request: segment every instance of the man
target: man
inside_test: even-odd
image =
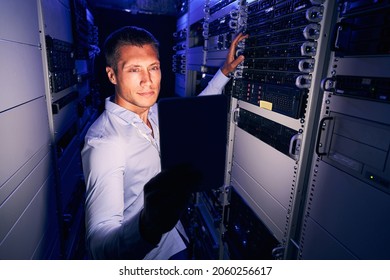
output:
[[[115,95],[106,99],[105,110],[89,129],[82,152],[83,167],[86,184],[86,241],[91,257],[95,259],[168,259],[186,249],[186,236],[179,220],[191,191],[197,183],[197,174],[188,167],[180,167],[175,170],[161,171],[159,152],[159,134],[156,104],[160,89],[161,74],[157,40],[147,31],[137,27],[128,26],[113,32],[105,41],[106,74],[115,88]],[[237,44],[248,36],[239,34],[232,43],[225,63],[201,94],[219,94],[229,79],[227,76],[245,59],[242,55],[235,59],[234,55]]]

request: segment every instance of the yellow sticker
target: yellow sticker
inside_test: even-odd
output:
[[[260,101],[260,108],[263,108],[269,110],[273,111],[272,110],[272,103],[267,101]]]

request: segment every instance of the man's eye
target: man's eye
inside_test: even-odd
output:
[[[150,69],[154,71],[160,70],[160,66],[154,66]]]
[[[139,72],[140,71],[139,68],[131,68],[130,67],[129,72]]]

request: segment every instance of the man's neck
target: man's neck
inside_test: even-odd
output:
[[[151,108],[146,108],[138,107],[125,101],[116,95],[115,96],[115,103],[120,106],[138,115],[144,123],[148,125],[148,117],[149,109]]]

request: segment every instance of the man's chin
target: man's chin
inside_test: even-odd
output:
[[[149,108],[153,106],[156,103],[157,99],[158,98],[153,97],[155,98],[151,98],[147,100],[142,100],[140,103],[141,106],[145,108]]]

